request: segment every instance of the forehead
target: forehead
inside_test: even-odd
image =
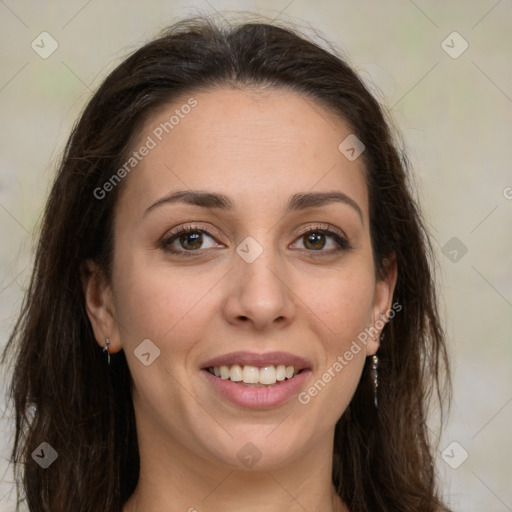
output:
[[[358,202],[364,213],[368,209],[364,166],[361,157],[351,162],[337,148],[351,133],[350,127],[340,118],[331,114],[313,99],[286,89],[247,89],[219,88],[185,95],[166,105],[147,120],[132,150],[136,151],[144,146],[150,147],[126,178],[120,201],[127,201],[140,216],[150,203],[173,190],[198,189],[222,192],[232,197],[240,207],[253,207],[256,202],[261,206],[285,201],[291,194],[312,191],[341,190]]]

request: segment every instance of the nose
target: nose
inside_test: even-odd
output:
[[[253,262],[249,263],[237,255],[234,267],[229,274],[229,284],[224,309],[224,315],[229,323],[248,327],[258,330],[275,327],[283,328],[293,321],[296,309],[292,287],[283,263],[279,261],[277,256],[271,249],[266,248]]]

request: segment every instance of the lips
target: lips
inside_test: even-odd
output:
[[[306,359],[296,355],[284,352],[255,353],[242,351],[219,356],[207,361],[202,365],[201,369],[207,380],[220,396],[239,406],[247,408],[266,408],[278,406],[288,401],[299,392],[311,371],[311,363]]]

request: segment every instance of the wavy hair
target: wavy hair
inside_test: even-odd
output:
[[[96,341],[86,312],[80,274],[84,260],[94,259],[109,278],[112,270],[114,209],[122,183],[100,200],[94,194],[124,163],[143,124],[154,112],[177,97],[218,86],[286,88],[314,100],[342,119],[365,145],[364,158],[370,209],[370,231],[377,277],[385,276],[387,258],[396,256],[398,275],[393,300],[404,308],[384,328],[385,338],[380,348],[378,409],[375,408],[369,357],[352,401],[337,423],[335,431],[332,480],[337,491],[352,512],[420,512],[449,511],[439,496],[434,460],[434,442],[429,434],[428,419],[429,404],[443,404],[449,396],[450,384],[449,362],[436,296],[432,245],[410,183],[407,158],[399,147],[389,116],[339,52],[326,48],[284,23],[251,21],[224,24],[202,15],[181,20],[124,59],[105,79],[85,107],[68,140],[43,214],[32,275],[20,312],[3,355],[3,362],[14,360],[10,393],[15,409],[15,436],[12,456],[18,488],[18,505],[26,499],[30,512],[120,512],[138,483],[139,456],[131,391],[131,378],[123,351],[111,356],[110,367]],[[44,441],[58,451],[58,461],[43,471],[30,455]]]

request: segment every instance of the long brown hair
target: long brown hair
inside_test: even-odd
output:
[[[160,37],[142,46],[110,73],[88,103],[71,134],[46,205],[31,279],[20,313],[4,353],[3,362],[9,354],[15,362],[10,390],[15,408],[16,431],[12,457],[18,481],[19,500],[26,499],[30,511],[119,512],[138,484],[139,456],[131,391],[131,378],[123,351],[113,355],[110,367],[95,339],[85,308],[80,276],[82,262],[93,258],[110,277],[113,249],[113,211],[122,183],[100,200],[95,193],[123,164],[144,121],[161,106],[179,96],[219,85],[284,87],[311,98],[344,120],[365,146],[364,159],[370,207],[371,237],[377,277],[386,274],[385,260],[395,254],[399,273],[393,299],[403,308],[384,328],[385,337],[379,352],[378,410],[375,405],[368,357],[353,400],[336,425],[332,481],[351,512],[447,511],[439,496],[427,418],[429,400],[442,404],[450,383],[445,339],[439,316],[433,270],[433,253],[422,217],[411,192],[407,160],[398,147],[385,112],[344,59],[282,23],[246,22],[230,25],[219,23],[208,17],[197,16],[180,21],[166,30]],[[43,470],[30,456],[42,442],[48,442],[58,454],[57,462]]]

